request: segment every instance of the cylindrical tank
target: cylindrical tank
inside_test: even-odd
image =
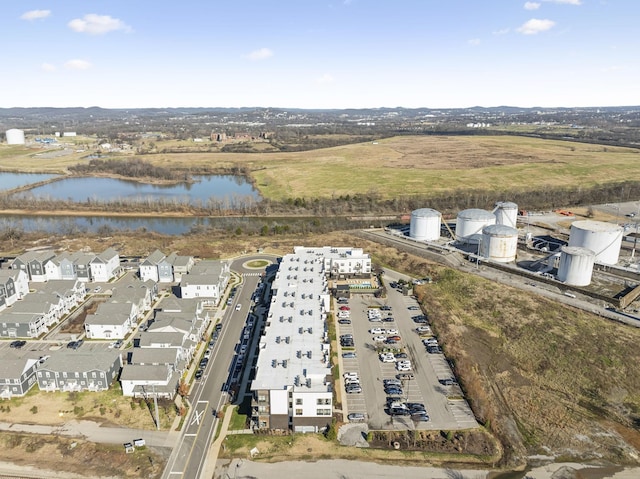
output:
[[[594,252],[587,248],[571,246],[562,246],[560,261],[558,268],[557,279],[567,284],[577,286],[586,286],[590,284],[592,275],[593,267],[596,256]]]
[[[505,263],[515,261],[517,249],[518,235],[518,230],[510,226],[497,224],[487,226],[482,229],[482,239],[480,243],[480,255],[493,261]]]
[[[517,219],[518,211],[518,205],[512,202],[508,202],[496,202],[494,211],[493,212],[496,217],[496,224],[501,225],[506,225],[511,227],[516,228]]]
[[[480,209],[467,209],[458,213],[456,221],[456,237],[459,242],[477,244],[481,239],[481,235],[483,227],[495,224],[496,218],[491,212]]]
[[[441,213],[431,208],[423,208],[412,211],[410,222],[410,232],[409,234],[411,238],[422,241],[435,241],[440,237],[441,217]]]
[[[8,145],[25,145],[25,140],[24,131],[17,129],[10,129],[6,131],[6,139]]]
[[[616,224],[609,223],[590,220],[581,220],[572,222],[570,230],[569,246],[576,246],[590,249],[595,253],[597,262],[612,265],[616,264],[618,261],[623,235],[623,228]]]

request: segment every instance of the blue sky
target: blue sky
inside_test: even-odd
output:
[[[42,1],[23,0],[3,3],[0,19],[0,38],[4,59],[0,84],[0,107],[73,106],[116,108],[159,107],[271,107],[298,108],[430,107],[434,108],[507,105],[528,107],[640,105],[640,36],[636,20],[640,17],[640,0],[235,0],[186,0],[169,2],[144,0],[84,0]]]

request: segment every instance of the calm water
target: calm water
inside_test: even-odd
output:
[[[60,175],[48,174],[35,174],[2,172],[4,173],[0,173],[0,190],[9,190],[53,178]]]
[[[211,199],[216,200],[250,197],[257,202],[260,198],[258,192],[243,177],[226,175],[195,176],[196,183],[172,185],[154,185],[109,178],[67,178],[44,185],[25,192],[17,193],[18,197],[34,197],[44,199],[70,200],[75,202],[128,200],[129,201],[155,201],[159,200],[180,203],[201,204],[206,206],[207,201]]]

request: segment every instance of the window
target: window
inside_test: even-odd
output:
[[[267,411],[267,407],[265,406],[259,406],[258,408],[258,412],[261,413],[266,413]]]
[[[303,409],[301,408],[297,408],[295,411],[295,415],[298,416],[304,415],[303,414]]]
[[[317,415],[320,416],[330,416],[331,414],[331,410],[330,408],[328,409],[318,409],[317,411]]]
[[[303,399],[301,398],[296,398],[296,405],[302,405],[303,403]]]
[[[331,404],[331,399],[329,398],[318,398],[317,401],[317,405],[327,405]]]
[[[265,402],[266,400],[266,396],[262,395],[259,395],[258,397],[258,401],[261,402]]]

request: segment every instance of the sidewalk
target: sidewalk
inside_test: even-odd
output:
[[[211,444],[203,470],[202,478],[213,478],[216,470],[218,455],[223,442],[226,437],[231,418],[236,407],[235,405],[229,405],[226,409],[225,414],[222,420],[222,425],[218,436],[215,441]]]

